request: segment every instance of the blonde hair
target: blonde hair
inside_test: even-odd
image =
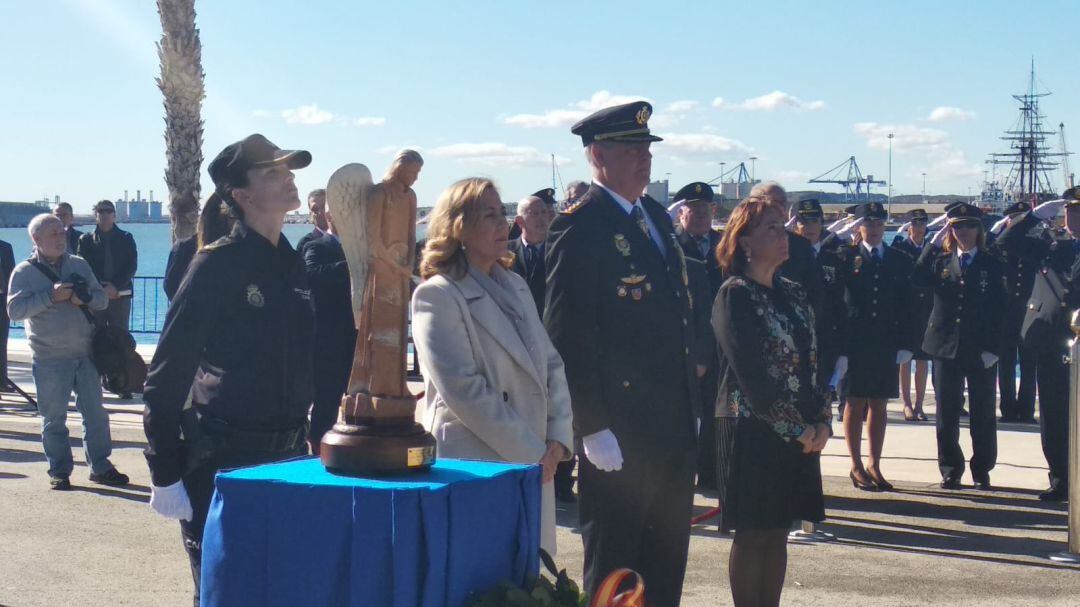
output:
[[[425,280],[438,274],[445,274],[454,279],[459,279],[464,276],[467,266],[462,237],[466,230],[480,222],[479,201],[488,190],[498,192],[494,182],[486,178],[473,177],[457,181],[442,192],[430,214],[427,237],[420,265],[420,276]],[[511,258],[505,258],[498,261],[505,267],[509,266]]]
[[[950,230],[945,236],[942,245],[943,252],[950,255],[959,250],[959,243],[954,233]],[[984,228],[982,222],[976,220],[974,222],[978,229],[976,245],[979,249],[985,249],[986,245],[986,240]],[[949,229],[953,223],[951,221],[946,227],[941,229]]]

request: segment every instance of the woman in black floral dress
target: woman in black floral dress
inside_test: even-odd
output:
[[[820,453],[831,434],[830,411],[817,380],[817,351],[813,312],[801,287],[777,274],[777,269],[788,256],[788,241],[784,226],[787,210],[773,197],[754,194],[735,208],[717,252],[720,263],[729,276],[714,301],[712,321],[720,352],[720,386],[716,414],[737,417],[721,529],[736,531],[729,562],[729,576],[735,605],[778,605],[786,568],[786,540],[790,526],[795,520],[823,521],[824,503],[821,484]]]

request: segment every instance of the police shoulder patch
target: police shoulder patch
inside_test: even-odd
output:
[[[585,198],[578,201],[563,211],[563,214],[572,214],[577,212],[583,208],[588,205],[591,200],[590,198]]]
[[[224,236],[208,244],[201,247],[200,251],[205,251],[207,252],[217,250],[234,243],[237,241],[229,236]]]

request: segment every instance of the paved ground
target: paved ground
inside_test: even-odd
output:
[[[948,493],[937,488],[933,423],[907,424],[899,421],[899,405],[893,402],[883,470],[897,485],[897,492],[878,494],[855,492],[846,478],[849,463],[841,439],[832,441],[823,459],[829,521],[822,527],[839,538],[829,545],[791,546],[784,605],[817,606],[965,605],[1062,606],[1080,604],[1080,568],[1053,564],[1045,555],[1065,548],[1067,521],[1064,505],[1044,505],[1034,498],[1047,479],[1035,427],[1012,425],[999,428],[1000,461],[992,480],[1003,489],[986,494],[969,490]],[[114,461],[134,482],[124,490],[88,484],[88,470],[82,463],[79,418],[72,406],[69,422],[77,463],[70,494],[47,490],[46,467],[39,440],[39,419],[16,399],[6,394],[0,402],[0,606],[112,605],[189,606],[190,579],[176,524],[153,515],[147,508],[149,477],[142,455],[141,402],[108,400],[114,440]],[[731,604],[725,573],[731,538],[719,535],[714,524],[694,528],[683,605],[697,607]],[[579,578],[582,554],[573,508],[560,510],[558,562]],[[26,367],[16,366],[12,375],[21,386],[33,388]],[[710,495],[698,495],[695,509],[702,513],[716,503]]]

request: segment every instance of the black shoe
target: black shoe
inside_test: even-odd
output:
[[[950,478],[946,478],[941,481],[940,486],[942,489],[953,490],[957,490],[961,489],[961,484],[959,479]]]
[[[876,492],[880,490],[877,484],[875,484],[872,480],[865,482],[860,480],[853,472],[849,472],[849,477],[854,487],[860,490],[870,492]]]
[[[973,475],[974,488],[981,491],[988,491],[992,490],[989,475],[983,475],[977,476]]]
[[[1016,420],[1018,423],[1027,424],[1038,425],[1038,422],[1034,416],[1030,416],[1026,417],[1022,417]]]
[[[557,501],[565,503],[576,503],[578,499],[570,487],[557,487],[555,490],[555,496]]]
[[[97,474],[91,473],[89,477],[89,481],[96,483],[115,487],[124,486],[129,483],[129,477],[121,473],[114,467],[110,469],[106,472],[101,474]]]
[[[1068,501],[1068,492],[1067,488],[1061,485],[1060,485],[1049,488],[1049,489],[1038,494],[1038,498],[1040,501],[1051,502],[1064,502]]]
[[[1001,415],[999,419],[999,423],[1015,423],[1021,421],[1017,417],[1010,415]]]
[[[50,477],[49,481],[51,490],[68,491],[72,488],[69,478],[66,475],[61,477]]]

